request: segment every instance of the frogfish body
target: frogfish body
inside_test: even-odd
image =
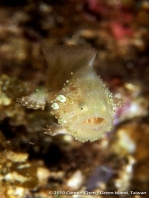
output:
[[[45,89],[35,92],[28,96],[27,96],[17,100],[28,108],[36,109],[40,108],[43,110],[46,103],[47,102],[51,104],[51,112],[57,119],[59,124],[70,134],[78,140],[83,142],[88,141],[93,141],[99,139],[102,135],[104,133],[108,131],[112,128],[114,113],[113,109],[114,105],[113,100],[113,96],[97,74],[96,73],[93,68],[93,64],[96,53],[94,49],[86,47],[76,46],[61,46],[49,47],[45,45],[43,50],[48,64],[46,83],[45,87],[53,91],[45,93]],[[47,132],[50,132],[51,127],[47,128]],[[55,134],[57,133],[53,132]]]

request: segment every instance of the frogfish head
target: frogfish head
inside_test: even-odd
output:
[[[58,120],[58,121],[71,135],[75,137],[75,139],[79,140],[83,142],[88,141],[93,141],[99,139],[103,133],[108,131],[111,129],[114,115],[113,110],[113,101],[112,96],[108,89],[106,88],[101,79],[97,76],[93,70],[88,67],[84,69],[79,70],[57,95],[51,106],[52,108],[52,112]]]

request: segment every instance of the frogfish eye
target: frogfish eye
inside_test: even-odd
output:
[[[80,102],[79,107],[81,111],[86,110],[87,110],[87,108],[86,104],[82,103],[81,104]]]

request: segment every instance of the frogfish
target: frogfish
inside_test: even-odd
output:
[[[64,131],[70,134],[77,140],[82,142],[89,141],[94,141],[100,138],[104,133],[112,129],[114,114],[114,98],[112,94],[106,86],[101,79],[96,73],[93,67],[93,63],[96,55],[95,49],[89,47],[77,46],[47,46],[45,45],[43,50],[47,64],[46,78],[45,87],[34,92],[27,96],[17,99],[17,101],[28,108],[36,109],[40,109],[44,110],[46,103],[50,104],[50,109],[51,113],[57,119],[57,123],[52,126],[48,126],[45,130],[52,135],[56,135]],[[57,126],[54,131],[54,126]]]

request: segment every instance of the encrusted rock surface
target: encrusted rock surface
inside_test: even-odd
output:
[[[89,0],[63,1],[49,1],[45,0],[29,1],[16,1],[2,0],[0,3],[0,198],[53,198],[57,197],[90,198],[95,197],[93,194],[69,195],[65,192],[83,192],[87,191],[94,192],[128,192],[130,194],[120,195],[111,194],[111,197],[149,197],[149,193],[148,189],[149,183],[149,115],[149,90],[148,86],[149,80],[149,56],[148,52],[149,48],[149,24],[148,17],[149,5],[148,1],[120,1]],[[16,98],[27,95],[45,83],[46,69],[47,65],[41,49],[41,43],[43,40],[50,45],[66,45],[70,44],[91,46],[97,50],[97,57],[95,61],[95,68],[97,72],[106,83],[115,96],[120,97],[123,102],[123,106],[116,109],[115,118],[112,131],[107,133],[99,140],[92,143],[82,143],[75,140],[69,135],[52,136],[45,134],[43,128],[56,121],[49,112],[49,108],[47,105],[44,111],[26,109],[16,102]],[[146,195],[131,194],[130,191],[139,192],[146,192]],[[110,195],[98,194],[98,198],[107,197]]]

